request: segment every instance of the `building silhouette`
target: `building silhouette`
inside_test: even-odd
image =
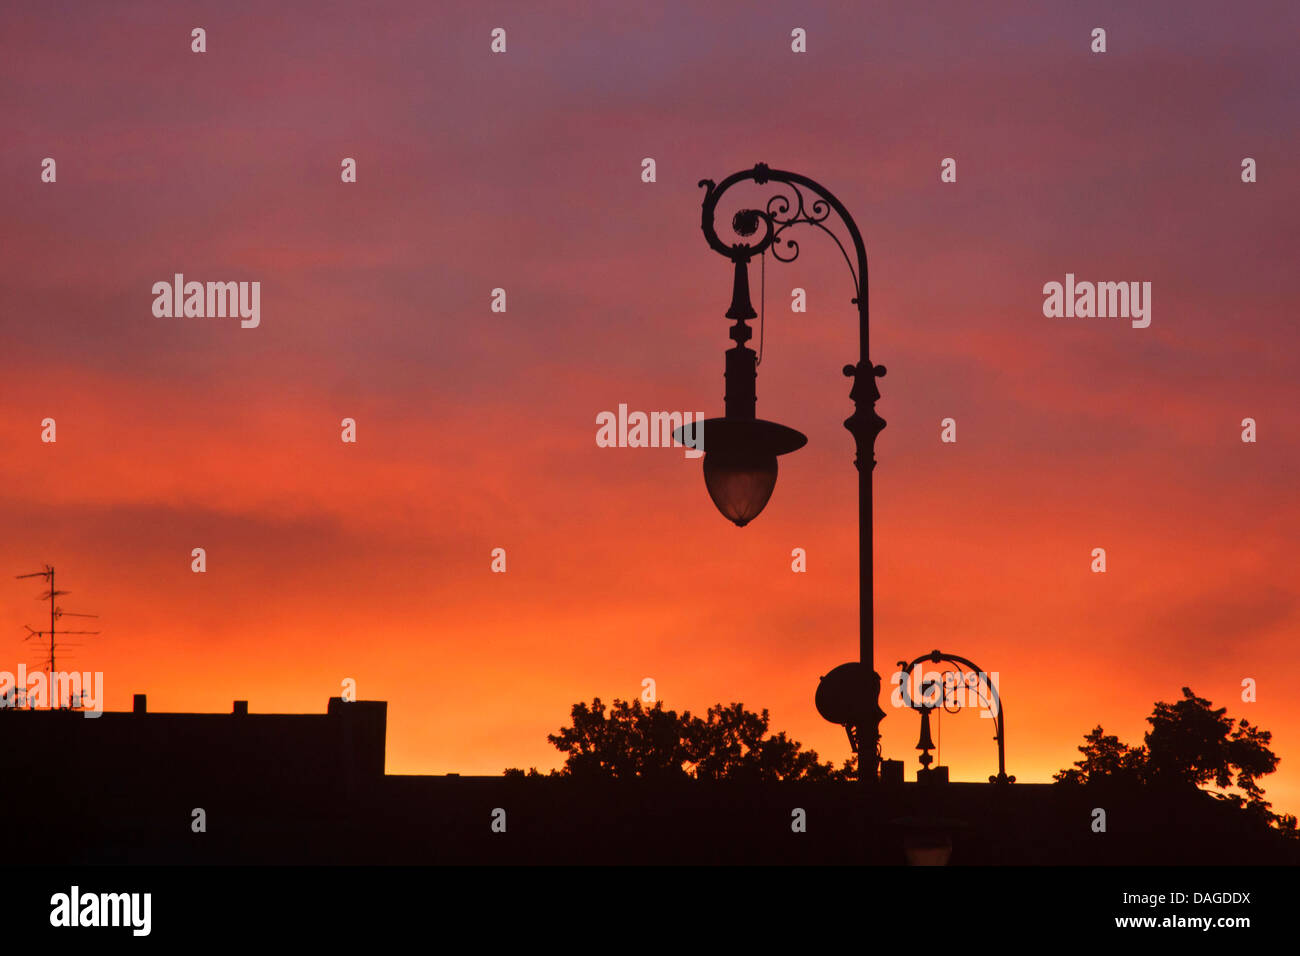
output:
[[[87,718],[83,711],[0,709],[0,743],[5,775],[0,801],[11,859],[30,863],[369,864],[494,863],[773,863],[902,864],[940,846],[950,864],[1300,864],[1300,842],[1266,831],[1244,813],[1194,789],[1173,793],[1021,783],[887,783],[868,796],[854,783],[612,780],[586,781],[563,776],[386,775],[385,769],[386,702],[330,699],[324,714],[255,714],[240,700],[226,714],[150,713],[144,695],[137,695],[133,710]],[[1093,829],[1097,806],[1108,813],[1105,832]],[[802,810],[803,829],[791,826],[795,810]]]

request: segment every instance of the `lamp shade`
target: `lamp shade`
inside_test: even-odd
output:
[[[909,866],[943,866],[949,864],[952,855],[955,834],[967,829],[965,821],[928,817],[905,817],[890,821],[890,826],[901,834],[905,860]]]
[[[720,512],[738,526],[743,527],[761,512],[772,495],[777,477],[777,457],[806,445],[806,436],[795,430],[766,420],[747,418],[714,418],[678,429],[673,436],[680,442],[705,452],[703,470],[708,493]]]
[[[913,866],[943,866],[948,865],[952,852],[952,841],[950,835],[909,835],[904,838],[904,848],[907,864]]]
[[[761,512],[770,498],[775,486],[778,470],[777,460],[774,455],[761,459],[749,460],[726,457],[716,453],[706,453],[703,465],[703,472],[707,490],[716,507],[727,519],[742,528]]]

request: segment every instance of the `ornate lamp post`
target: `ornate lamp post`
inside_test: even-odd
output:
[[[901,693],[904,705],[920,712],[922,720],[920,739],[916,748],[922,751],[920,763],[927,771],[931,762],[929,751],[934,748],[929,729],[929,712],[939,707],[948,710],[949,691],[959,685],[976,691],[983,705],[992,710],[998,758],[998,773],[988,778],[990,783],[1005,784],[1015,783],[1016,777],[1007,775],[1005,765],[1005,721],[1003,705],[996,682],[989,680],[987,673],[967,658],[935,649],[910,661],[898,661]],[[913,699],[911,691],[913,672],[917,665],[927,661],[936,664],[946,661],[955,665],[955,669],[943,671],[942,685],[934,687],[938,695],[923,693],[920,702]],[[928,681],[920,686],[927,687]]]
[[[803,446],[807,438],[795,430],[756,418],[756,355],[745,344],[752,334],[745,322],[756,317],[749,298],[748,262],[770,248],[777,261],[792,262],[799,254],[798,242],[783,235],[794,226],[807,225],[827,233],[839,247],[852,274],[859,322],[860,355],[857,364],[843,366],[843,374],[854,379],[850,394],[856,409],[844,423],[855,439],[859,490],[860,622],[859,661],[837,667],[823,678],[817,693],[817,708],[827,719],[844,725],[858,757],[862,779],[869,783],[877,779],[879,759],[880,677],[874,671],[872,477],[875,439],[886,423],[875,412],[875,403],[880,397],[876,382],[887,370],[870,362],[866,252],[858,227],[841,202],[823,186],[805,176],[757,165],[752,169],[732,174],[719,183],[703,179],[702,230],[711,248],[731,261],[734,267],[732,304],[725,316],[736,321],[729,335],[736,344],[726,354],[725,417],[707,420],[703,427],[704,473],[708,493],[725,517],[742,527],[763,510],[775,486],[778,456]],[[733,185],[748,181],[760,186],[774,181],[786,188],[769,199],[763,209],[745,208],[735,214],[730,225],[738,241],[724,242],[717,233],[714,216],[720,199]],[[855,255],[851,256],[837,235],[824,224],[833,211],[847,229]],[[805,189],[813,196],[810,204],[805,201]]]

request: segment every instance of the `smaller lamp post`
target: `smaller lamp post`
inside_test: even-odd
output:
[[[934,749],[929,723],[929,712],[937,706],[946,706],[947,694],[947,675],[956,675],[965,686],[975,686],[984,705],[992,710],[997,748],[998,772],[988,778],[989,782],[1002,785],[1014,783],[1016,778],[1006,773],[1005,760],[1005,720],[1001,697],[995,682],[988,679],[987,674],[967,658],[935,649],[910,661],[898,661],[903,705],[921,712],[921,733],[916,749],[922,751],[919,761],[923,768],[918,774],[918,781],[928,771],[931,761],[929,750]],[[913,700],[911,691],[912,675],[917,665],[927,661],[933,663],[947,661],[957,666],[954,671],[947,671],[936,702],[928,690],[934,682],[923,684],[920,702]]]

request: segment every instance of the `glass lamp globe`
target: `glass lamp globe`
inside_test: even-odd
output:
[[[674,434],[678,441],[704,451],[703,471],[707,490],[717,509],[738,527],[744,527],[764,509],[773,492],[778,472],[777,457],[802,447],[807,441],[806,436],[796,430],[768,421],[751,418],[714,418],[702,422],[702,434],[697,425],[685,426]]]
[[[774,490],[778,471],[776,455],[752,459],[706,452],[703,464],[703,472],[707,490],[719,512],[739,527],[744,527],[764,509]]]

